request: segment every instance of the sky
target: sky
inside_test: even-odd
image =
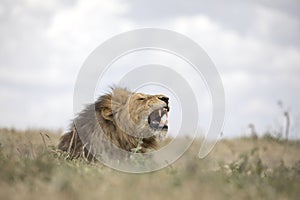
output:
[[[209,1],[193,0],[187,1],[159,0],[115,0],[111,1],[97,0],[86,1],[82,0],[53,0],[49,1],[35,0],[1,0],[0,7],[0,127],[13,127],[21,129],[32,128],[61,128],[66,129],[73,116],[73,93],[77,76],[82,64],[92,51],[102,43],[113,36],[134,29],[149,27],[172,30],[187,36],[199,44],[211,58],[220,74],[223,82],[226,98],[226,117],[223,134],[228,137],[249,135],[248,125],[253,123],[259,135],[267,131],[273,132],[284,129],[285,124],[283,112],[288,110],[292,121],[290,133],[291,137],[300,137],[299,129],[300,109],[299,105],[300,89],[300,12],[300,2],[296,0],[277,1],[279,0],[247,1],[229,0]],[[208,126],[209,120],[205,119],[202,124],[204,132]],[[278,106],[278,101],[282,101],[282,106]]]

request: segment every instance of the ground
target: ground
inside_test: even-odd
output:
[[[20,131],[12,129],[0,129],[0,199],[20,199],[24,200],[39,199],[149,199],[268,199],[298,199],[300,195],[300,141],[286,141],[270,137],[266,137],[256,140],[249,138],[243,138],[220,141],[206,159],[201,160],[196,157],[200,146],[196,140],[189,150],[175,163],[159,171],[145,174],[128,174],[116,171],[97,163],[88,163],[84,160],[69,160],[67,155],[60,152],[55,149],[59,136],[58,131],[40,130],[34,130]]]

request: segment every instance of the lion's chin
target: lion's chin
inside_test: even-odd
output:
[[[168,114],[169,108],[167,107],[162,107],[164,108],[157,109],[150,113],[150,115],[148,117],[148,123],[151,128],[156,131],[167,131],[168,129]]]

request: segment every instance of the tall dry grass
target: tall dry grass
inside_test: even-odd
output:
[[[57,150],[56,146],[59,136],[56,132],[44,130],[34,130],[20,131],[12,129],[0,129],[0,199],[20,199],[24,200],[41,199],[164,199],[298,199],[300,195],[300,141],[284,141],[273,138],[263,138],[254,140],[250,138],[243,138],[231,140],[223,140],[218,143],[209,156],[201,160],[197,158],[197,154],[199,146],[199,141],[194,142],[190,149],[175,163],[159,171],[145,174],[126,174],[108,168],[97,162],[87,162],[83,159],[70,160],[67,154]]]

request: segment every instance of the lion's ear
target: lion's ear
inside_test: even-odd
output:
[[[106,108],[102,108],[101,110],[101,114],[104,119],[108,120],[113,121],[113,114],[111,110],[111,109]]]
[[[100,115],[106,120],[114,121],[113,120],[113,115],[111,107],[111,95],[109,94],[105,94],[107,95],[100,96],[98,100],[95,103],[95,111]]]

